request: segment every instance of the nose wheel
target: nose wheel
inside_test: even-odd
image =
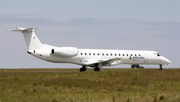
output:
[[[160,66],[159,70],[163,70],[162,65],[163,64],[158,65]]]

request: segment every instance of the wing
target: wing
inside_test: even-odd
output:
[[[111,59],[86,59],[80,60],[80,62],[82,65],[91,66],[95,66],[95,64],[100,63],[102,63],[103,66],[109,66],[119,64],[121,63],[121,58],[113,58]]]

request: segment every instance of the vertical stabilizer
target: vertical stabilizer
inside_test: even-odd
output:
[[[19,28],[19,27],[15,30],[11,30],[14,31],[21,31],[23,34],[24,38],[27,48],[28,51],[31,52],[36,49],[38,49],[42,48],[43,45],[38,38],[34,32],[37,28]]]

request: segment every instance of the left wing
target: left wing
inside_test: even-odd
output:
[[[102,62],[102,65],[105,66],[109,66],[116,65],[121,63],[121,58],[114,58],[110,59],[107,61]]]
[[[113,58],[111,59],[86,59],[80,60],[80,64],[88,66],[93,66],[98,63],[102,63],[103,66],[109,66],[119,64],[121,62],[121,58]]]

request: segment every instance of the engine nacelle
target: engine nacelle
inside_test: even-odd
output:
[[[79,51],[77,48],[73,47],[58,47],[60,48],[56,48],[51,50],[51,54],[62,56],[67,57],[73,57],[77,55],[78,55]]]

